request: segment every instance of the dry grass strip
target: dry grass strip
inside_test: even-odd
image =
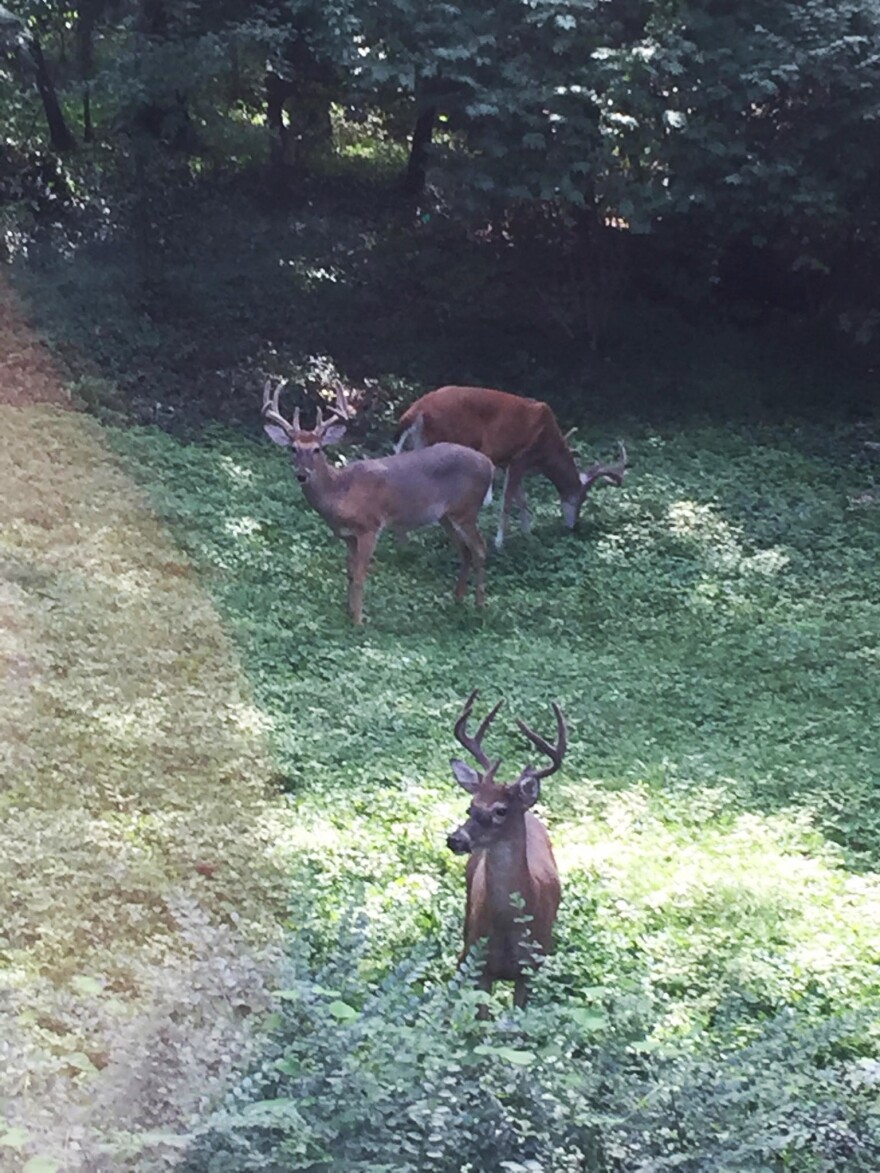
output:
[[[265,967],[254,951],[270,938],[282,898],[281,878],[272,856],[262,725],[212,606],[174,545],[102,442],[100,427],[84,415],[57,407],[65,398],[46,353],[11,311],[8,292],[0,297],[0,338],[20,359],[0,350],[0,818],[0,1168],[18,1170],[37,1157],[60,1169],[160,1168],[174,1163],[180,1149],[174,1135],[242,1058],[248,1015],[266,1002]],[[23,406],[31,389],[38,404]]]

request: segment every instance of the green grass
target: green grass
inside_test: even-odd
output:
[[[656,1035],[718,1028],[749,1032],[763,1016],[796,1004],[821,1017],[880,994],[880,806],[878,527],[877,505],[857,498],[872,482],[856,439],[846,431],[794,426],[627,431],[634,467],[624,490],[596,493],[573,536],[563,532],[552,490],[542,481],[529,486],[538,515],[532,536],[512,535],[503,555],[490,559],[486,610],[453,604],[454,558],[440,530],[421,533],[404,549],[384,538],[367,585],[365,628],[352,629],[344,612],[344,549],[305,504],[284,460],[268,442],[218,428],[199,444],[183,445],[154,428],[115,433],[114,443],[198,566],[237,642],[258,703],[269,716],[285,803],[272,830],[274,855],[290,875],[297,914],[290,928],[328,944],[352,906],[367,913],[367,963],[378,972],[415,943],[431,940],[436,978],[453,971],[463,905],[463,868],[445,849],[445,832],[459,820],[466,801],[451,779],[452,726],[464,695],[477,686],[485,706],[507,697],[492,743],[512,774],[526,759],[511,718],[551,726],[550,700],[560,700],[570,723],[570,749],[563,771],[545,785],[543,805],[563,872],[565,891],[547,997],[580,1000],[589,986],[638,991],[650,1001]]]

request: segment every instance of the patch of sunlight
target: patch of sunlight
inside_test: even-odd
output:
[[[83,704],[79,711],[93,733],[113,738],[124,739],[129,742],[153,740],[164,733],[176,736],[182,732],[187,737],[184,711],[169,708],[166,696],[154,697],[141,697],[126,704],[117,698],[112,703],[95,705]],[[248,738],[261,738],[271,727],[271,720],[260,710],[251,704],[238,701],[224,702],[219,697],[212,715],[212,724],[215,734],[220,726],[230,726],[236,733]],[[192,692],[182,678],[179,691],[180,700],[199,699],[199,691]]]
[[[96,567],[92,575],[93,581],[112,588],[118,595],[133,597],[146,595],[155,585],[155,575],[141,568],[127,569],[100,568]]]
[[[743,558],[742,563],[743,570],[755,574],[769,576],[778,575],[790,562],[790,556],[778,547],[773,547],[759,551],[753,555]]]
[[[233,701],[225,705],[225,714],[240,733],[250,736],[262,736],[270,731],[273,723],[270,717],[262,710],[255,705],[238,701]]]
[[[702,543],[713,548],[716,553],[723,556],[740,556],[740,543],[733,527],[717,515],[713,506],[689,500],[677,500],[668,505],[667,515],[670,529],[674,534],[696,538]]]
[[[236,537],[250,537],[261,532],[261,522],[257,519],[248,516],[244,516],[236,518],[230,518],[226,520],[225,525],[227,532]]]
[[[138,1106],[107,1083],[158,1054],[152,996],[171,998],[181,1045],[191,1042],[207,1067],[211,1048],[222,1047],[216,1072],[227,1071],[238,1049],[247,1008],[256,1008],[262,978],[255,952],[275,937],[287,887],[260,833],[270,766],[262,739],[266,723],[255,707],[216,613],[181,554],[105,445],[99,424],[85,416],[51,407],[0,407],[0,606],[7,671],[0,674],[0,758],[7,782],[0,831],[0,985],[6,989],[0,1011],[0,1098],[10,1116],[38,1118],[43,1136],[64,1138],[74,1118],[88,1131],[90,1106],[104,1100],[110,1131],[128,1128]],[[169,1074],[164,1120],[189,1111],[198,1092],[190,1079]],[[65,1049],[103,1057],[88,1085],[58,1068]],[[69,994],[71,978],[79,973],[119,994],[119,1014],[105,997]],[[245,974],[235,1012],[226,993],[206,994],[222,980],[226,991]],[[173,1071],[183,1052],[164,1040],[164,1046]],[[133,1052],[128,1028],[135,1022],[142,1035]],[[210,1037],[202,1031],[202,1014],[210,1018]]]
[[[554,848],[563,874],[580,875],[599,895],[597,925],[629,921],[652,985],[690,992],[695,1006],[714,981],[752,988],[756,997],[789,999],[817,989],[841,999],[879,992],[880,876],[850,875],[841,864],[833,846],[824,842],[803,810],[767,815],[743,813],[730,823],[673,826],[653,813],[646,793],[612,795],[603,818],[554,827]]]
[[[280,867],[286,867],[303,852],[334,854],[344,851],[348,845],[357,841],[357,836],[353,834],[351,825],[342,827],[326,819],[305,816],[293,820],[268,810],[263,821],[263,826],[269,845],[270,854]]]
[[[219,464],[222,469],[228,478],[237,484],[244,485],[251,485],[255,479],[255,474],[253,469],[241,464],[228,455],[222,453],[219,458]]]
[[[746,554],[741,530],[720,517],[712,505],[683,499],[670,503],[667,512],[669,528],[673,534],[696,541],[710,557],[710,564],[715,570],[769,576],[780,573],[790,562],[789,555],[779,547],[768,548],[751,555]]]
[[[440,886],[439,875],[426,872],[412,872],[397,877],[388,884],[380,886],[375,886],[366,893],[364,899],[364,911],[368,918],[379,919],[386,915],[389,906],[404,904],[411,906],[424,908],[432,906]]]
[[[280,266],[290,268],[302,280],[302,284],[305,289],[313,288],[321,284],[338,282],[342,279],[342,275],[338,270],[319,265],[308,265],[299,258],[290,258],[286,260],[282,258],[278,261]]]

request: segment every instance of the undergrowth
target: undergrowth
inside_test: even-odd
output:
[[[285,463],[268,443],[219,428],[186,446],[153,428],[117,433],[114,442],[196,563],[236,639],[260,706],[269,716],[285,804],[273,827],[273,853],[292,879],[291,933],[311,951],[296,971],[308,1003],[279,1022],[265,1065],[215,1123],[193,1168],[568,1169],[594,1145],[596,1168],[869,1168],[877,1144],[861,1098],[875,1041],[845,1015],[875,1007],[880,993],[876,710],[880,629],[876,487],[856,432],[792,426],[627,431],[635,466],[624,489],[595,495],[575,535],[564,534],[549,487],[535,483],[536,527],[490,560],[486,611],[451,602],[455,560],[439,531],[419,534],[405,549],[382,544],[366,589],[367,626],[353,630],[344,614],[344,549],[306,507]],[[462,870],[443,845],[463,806],[448,770],[454,717],[473,686],[488,705],[503,694],[508,704],[493,747],[515,771],[527,753],[509,729],[514,713],[540,729],[558,699],[570,720],[570,751],[563,771],[545,789],[544,806],[565,881],[556,955],[545,971],[534,1011],[489,1025],[475,1044],[468,1013],[444,991],[456,956],[463,900]],[[637,1004],[638,1030],[608,1033],[606,1051],[564,1024],[591,1009],[597,990],[609,992],[603,1007]],[[439,1119],[469,1135],[513,1129],[495,1165],[448,1141],[430,1158],[391,1145],[428,1144]],[[516,1067],[472,1061],[503,1047],[509,1030],[524,1053],[534,1104],[516,1098]],[[350,1063],[398,1113],[395,1132],[373,1100],[352,1094]],[[337,939],[353,908],[363,915],[357,957]],[[406,1044],[437,1062],[394,1074]],[[418,980],[387,976],[414,949],[420,956]],[[323,964],[349,974],[338,995],[321,994],[340,983],[314,976]],[[503,1077],[513,1099],[497,1105],[485,1084]],[[545,1064],[538,1038],[560,1042]],[[582,437],[581,447],[598,450],[609,436]]]

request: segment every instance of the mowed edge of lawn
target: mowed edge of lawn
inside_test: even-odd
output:
[[[274,854],[264,725],[215,610],[182,554],[105,444],[97,422],[51,405],[0,406],[0,820],[0,1168],[17,1169],[36,1154],[63,1168],[118,1168],[126,1145],[136,1165],[142,1142],[174,1154],[174,1130],[204,1107],[219,1081],[243,1059],[250,1013],[266,1004],[272,946],[285,897],[283,875]],[[137,1136],[159,1126],[167,1135]]]

